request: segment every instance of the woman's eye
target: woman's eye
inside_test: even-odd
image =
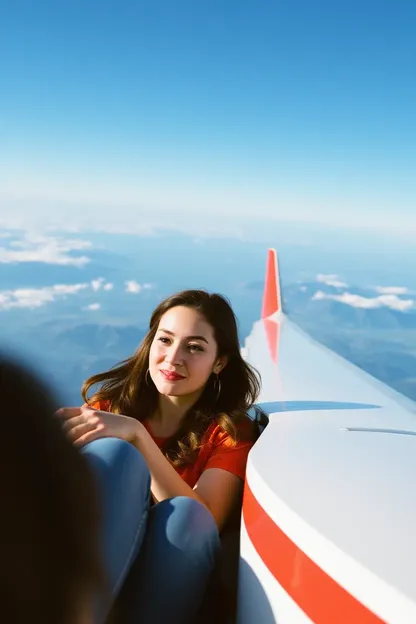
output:
[[[168,344],[169,342],[169,338],[165,337],[159,337],[159,339],[158,340],[164,344]]]
[[[200,345],[196,344],[190,344],[189,347],[190,350],[193,351],[203,351],[203,349]]]

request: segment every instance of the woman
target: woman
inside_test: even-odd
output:
[[[122,587],[122,603],[128,606],[124,621],[134,623],[191,622],[202,599],[219,547],[219,534],[241,499],[247,456],[255,438],[254,427],[246,413],[257,397],[260,385],[256,374],[241,357],[235,316],[229,304],[222,296],[199,290],[187,290],[169,297],[156,308],[151,317],[149,331],[135,354],[112,370],[90,377],[83,386],[84,405],[80,408],[67,408],[60,410],[66,431],[75,444],[81,447],[97,470],[106,508],[105,542],[110,582],[115,597]],[[102,385],[90,398],[87,392],[97,383]]]

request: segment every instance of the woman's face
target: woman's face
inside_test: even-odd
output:
[[[219,373],[224,364],[224,359],[217,358],[217,344],[214,337],[214,330],[201,314],[194,309],[182,306],[177,306],[167,311],[162,317],[150,349],[149,360],[149,371],[152,379],[159,393],[169,396],[184,396],[201,392],[212,373]]]

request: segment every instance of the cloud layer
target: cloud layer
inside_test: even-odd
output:
[[[407,287],[401,286],[371,286],[364,290],[360,289],[361,294],[354,293],[349,290],[349,285],[341,278],[335,274],[317,274],[315,280],[316,282],[323,285],[321,289],[317,290],[312,297],[312,300],[332,300],[349,306],[354,308],[367,309],[374,309],[386,307],[396,311],[405,312],[416,308],[416,300],[411,297],[412,293]],[[335,288],[345,292],[325,292],[324,286],[331,288]],[[306,292],[306,287],[301,285],[300,290]],[[377,297],[372,295],[374,291],[379,293]],[[406,299],[401,298],[402,295],[409,295]]]
[[[20,288],[12,290],[0,290],[0,311],[10,310],[14,308],[18,308],[35,309],[71,295],[75,295],[82,291],[90,290],[95,293],[102,291],[107,292],[113,290],[114,286],[113,282],[107,282],[104,278],[100,277],[89,282],[74,284],[58,284],[50,287],[30,288]],[[148,283],[140,284],[133,280],[125,282],[125,291],[130,294],[137,294],[154,287]],[[100,302],[94,302],[85,306],[83,310],[95,311],[101,308]]]
[[[23,288],[11,290],[0,291],[0,310],[9,310],[15,308],[23,308],[32,309],[41,307],[48,303],[51,303],[59,299],[70,295],[74,295],[88,288],[88,283],[78,284],[68,285],[60,284],[49,287],[35,288]]]
[[[338,275],[334,274],[318,274],[316,277],[316,281],[320,283],[324,283],[325,285],[330,286],[337,288],[346,288],[349,286],[345,282],[340,279]]]
[[[384,287],[380,286],[376,286],[375,289],[378,292],[382,294],[391,295],[404,295],[410,293],[409,289],[405,287],[399,286],[390,286]]]
[[[348,292],[337,295],[325,293],[322,291],[317,291],[312,298],[314,300],[322,300],[327,299],[337,301],[355,308],[370,309],[385,307],[398,311],[407,311],[415,307],[415,301],[408,299],[404,300],[393,294],[384,294],[377,297],[366,297]]]
[[[78,251],[92,247],[91,243],[87,241],[79,239],[63,239],[58,237],[47,236],[29,232],[25,232],[22,239],[16,240],[14,239],[10,240],[11,237],[2,237],[9,242],[7,246],[0,246],[0,263],[12,263],[35,262],[60,265],[85,266],[90,260],[87,256],[83,255],[79,256],[71,254],[74,251]]]

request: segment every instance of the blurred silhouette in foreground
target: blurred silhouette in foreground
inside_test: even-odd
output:
[[[0,443],[0,486],[1,508],[0,521],[1,543],[0,576],[0,621],[10,624],[26,624],[31,621],[46,624],[90,624],[93,618],[94,598],[104,587],[99,556],[99,505],[92,475],[86,460],[68,440],[54,414],[57,408],[54,398],[40,379],[21,364],[0,353],[1,432]]]

